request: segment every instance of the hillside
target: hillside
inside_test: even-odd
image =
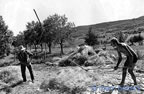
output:
[[[92,26],[92,31],[96,33],[97,34],[101,33],[100,34],[107,32],[105,33],[113,33],[119,31],[121,31],[129,33],[133,31],[138,29],[139,28],[144,28],[144,16],[142,16],[137,18],[132,19],[122,20],[117,21],[107,22],[96,24],[81,26],[76,27],[76,28],[78,31],[74,34],[76,37],[80,37],[80,38],[84,36],[85,36],[85,35],[87,32],[90,26],[91,28]]]

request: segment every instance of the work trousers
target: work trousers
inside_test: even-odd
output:
[[[31,64],[27,65],[25,65],[21,64],[21,72],[23,79],[23,81],[27,81],[26,76],[26,66],[28,68],[31,78],[32,82],[34,79],[33,70]]]

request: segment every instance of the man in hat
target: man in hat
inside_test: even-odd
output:
[[[32,68],[31,64],[31,60],[30,59],[32,55],[33,54],[29,52],[22,46],[24,45],[20,45],[19,48],[19,53],[17,55],[18,60],[20,61],[21,67],[21,72],[23,80],[23,82],[26,82],[27,81],[26,76],[26,72],[25,74],[26,70],[26,66],[27,67],[30,73],[31,79],[33,84],[34,82],[34,77]]]
[[[125,60],[124,66],[122,70],[123,71],[122,75],[122,79],[120,84],[119,85],[123,86],[125,81],[127,71],[127,69],[130,74],[134,82],[134,85],[137,85],[136,78],[133,72],[134,67],[138,59],[138,57],[134,50],[128,45],[125,43],[120,43],[117,38],[112,38],[111,40],[111,44],[113,47],[118,53],[119,58],[118,61],[117,65],[113,68],[116,70],[117,70],[120,63],[121,63],[122,59],[122,53],[127,57],[126,62]]]

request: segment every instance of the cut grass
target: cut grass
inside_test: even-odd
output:
[[[44,91],[49,91],[54,90],[60,93],[61,94],[61,93],[64,94],[79,94],[87,90],[85,89],[87,88],[76,86],[75,86],[71,88],[67,86],[62,82],[59,82],[58,79],[52,78],[54,79],[49,80],[51,81],[46,81],[46,80],[41,83],[40,88],[41,89],[46,90]]]
[[[50,90],[48,89],[53,90],[60,90],[58,91],[62,93],[67,92],[67,94],[70,90],[70,88],[65,85],[57,80],[57,79],[54,78],[49,81],[46,81],[46,80],[41,83],[40,88],[41,89],[45,90],[46,91]]]
[[[12,69],[9,67],[10,68],[6,68],[0,71],[0,82],[1,84],[0,89],[0,93],[3,92],[10,93],[12,90],[12,88],[20,84],[21,82],[20,78],[19,77],[18,70],[14,69]]]

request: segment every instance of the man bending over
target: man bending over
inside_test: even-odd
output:
[[[127,71],[127,69],[130,74],[134,82],[134,85],[137,85],[136,78],[133,72],[134,67],[137,61],[138,57],[134,50],[128,45],[124,43],[121,43],[117,40],[119,39],[113,38],[111,40],[111,44],[113,47],[118,53],[119,58],[117,64],[114,68],[116,71],[118,68],[118,67],[122,60],[122,53],[127,57],[126,62],[125,60],[124,66],[122,70],[122,79],[120,84],[119,85],[123,86],[125,81]]]

